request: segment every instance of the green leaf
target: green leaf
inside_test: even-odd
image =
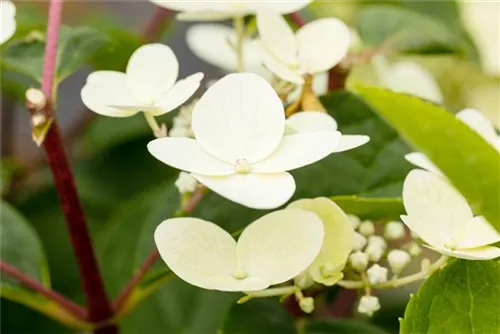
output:
[[[423,283],[416,295],[412,296],[407,306],[404,317],[400,322],[402,334],[417,333],[452,333],[456,334],[481,333],[496,334],[500,333],[500,264],[499,260],[479,261],[455,260],[443,269],[435,273]]]
[[[365,322],[345,319],[330,319],[326,320],[321,320],[311,321],[306,324],[305,331],[306,334],[374,334],[388,334],[385,331],[371,324]]]
[[[78,70],[91,57],[102,47],[108,42],[107,37],[96,29],[89,27],[74,27],[62,26],[59,37],[58,46],[56,82],[60,82],[68,76]],[[32,30],[24,36],[8,43],[2,52],[2,64],[9,70],[29,76],[39,82],[41,82],[43,69],[43,62],[45,46],[45,32],[41,30]]]
[[[450,180],[468,201],[477,215],[483,215],[500,232],[500,193],[497,188],[500,183],[500,156],[496,150],[474,131],[447,111],[438,106],[409,95],[401,94],[378,88],[368,87],[358,87],[357,90],[362,97],[373,106],[381,116],[399,132],[402,137],[418,150],[427,155]]]
[[[379,220],[387,221],[388,220],[395,219],[399,220],[400,215],[404,213],[404,207],[401,198],[366,198],[353,195],[351,196],[334,196],[330,198],[337,203],[346,213],[356,215],[362,219]]]
[[[297,333],[294,325],[294,321],[277,299],[254,299],[242,304],[233,305],[227,315],[221,331],[225,334],[274,334],[278,333],[283,334],[288,334]]]
[[[107,70],[122,71],[125,69],[130,57],[135,50],[141,46],[141,41],[137,35],[125,30],[105,26],[100,29],[99,30],[105,33],[108,37],[108,41],[104,46],[90,61],[91,64],[95,70]]]
[[[419,53],[460,53],[464,51],[463,42],[460,36],[444,22],[438,19],[432,17],[426,16],[414,11],[400,7],[387,5],[379,5],[365,7],[360,11],[357,22],[357,28],[363,42],[370,46],[375,47],[379,46],[384,43],[389,43],[390,49],[402,52]]]

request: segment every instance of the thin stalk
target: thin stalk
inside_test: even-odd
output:
[[[153,132],[154,136],[158,138],[165,137],[166,137],[167,133],[166,132],[166,128],[159,125],[154,116],[147,112],[143,112],[143,114],[149,126]]]
[[[233,25],[236,32],[236,39],[235,50],[237,58],[237,71],[241,73],[241,72],[245,72],[245,63],[243,51],[243,45],[245,37],[245,25],[243,16],[236,16],[233,20]]]

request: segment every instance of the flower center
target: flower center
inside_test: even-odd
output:
[[[237,279],[240,280],[244,279],[248,276],[246,271],[243,269],[239,267],[233,272],[232,276]]]
[[[248,173],[251,171],[251,167],[249,162],[245,159],[237,159],[236,161],[235,168],[236,172],[241,173],[243,174]]]

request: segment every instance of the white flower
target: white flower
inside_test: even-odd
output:
[[[383,86],[396,92],[406,93],[420,97],[436,103],[443,103],[443,96],[438,84],[430,72],[420,65],[411,61],[402,61],[392,65],[387,64],[384,56],[376,56],[373,60],[379,83]]]
[[[195,218],[175,218],[166,220],[159,225],[154,234],[155,243],[163,260],[174,273],[188,283],[206,289],[225,291],[256,291],[265,289],[270,286],[288,281],[308,267],[320,251],[324,234],[322,221],[312,213],[301,210],[282,210],[267,214],[246,227],[236,243],[230,234],[218,226],[210,222]]]
[[[367,254],[359,251],[357,251],[349,256],[349,262],[352,268],[359,272],[361,272],[365,270],[369,262],[369,258]]]
[[[372,296],[366,295],[362,297],[361,298],[358,307],[358,312],[362,314],[367,314],[368,316],[372,316],[376,311],[380,310],[380,305],[379,300],[376,296]]]
[[[389,221],[385,226],[384,235],[387,240],[395,240],[403,238],[405,234],[405,229],[403,223],[402,223],[398,221]]]
[[[366,245],[367,244],[367,240],[366,237],[361,234],[357,232],[355,232],[354,239],[354,244],[353,249],[355,250],[359,250],[363,249]]]
[[[427,244],[426,246],[443,254],[465,259],[478,260],[492,259],[500,256],[500,248],[487,245],[500,241],[500,234],[481,216],[474,217],[471,209],[464,197],[443,177],[434,173],[421,170],[412,170],[405,179],[403,190],[403,200],[407,215],[401,217],[408,228],[416,232],[419,237]]]
[[[499,24],[500,6],[500,2],[496,1],[460,1],[462,18],[467,29],[477,46],[481,57],[483,67],[488,74],[495,76],[500,76],[500,49],[499,45],[500,35]]]
[[[181,194],[186,193],[190,193],[195,191],[198,184],[195,178],[193,177],[188,173],[184,172],[180,172],[179,176],[175,182],[175,185],[178,189]]]
[[[313,111],[304,111],[293,114],[286,121],[287,128],[290,133],[296,132],[300,133],[302,132],[325,131],[337,131],[338,126],[334,118],[325,112]],[[348,135],[342,134],[338,145],[333,152],[343,152],[357,147],[363,145],[368,142],[370,138],[365,135]]]
[[[164,8],[182,12],[176,16],[180,20],[197,20],[201,21],[224,20],[239,16],[252,15],[260,11],[272,11],[281,14],[288,14],[299,10],[308,5],[312,0],[276,1],[264,1],[242,0],[221,1],[203,0],[196,1],[186,0],[171,1],[165,0],[152,0],[150,1]]]
[[[388,253],[387,258],[388,262],[391,269],[394,274],[398,274],[410,263],[411,259],[411,257],[409,253],[401,250],[392,250]]]
[[[347,216],[351,225],[353,229],[357,229],[360,223],[361,223],[361,219],[355,215],[349,214]]]
[[[299,209],[309,211],[317,215],[321,220],[324,226],[324,238],[320,252],[312,264],[308,267],[308,272],[316,282],[329,286],[333,285],[340,280],[343,276],[342,272],[348,259],[348,257],[353,248],[354,240],[354,231],[351,226],[346,215],[339,206],[327,198],[316,198],[314,199],[304,199],[293,202],[286,208]]]
[[[376,243],[371,243],[373,244],[368,244],[368,245],[365,250],[366,253],[369,257],[370,261],[374,262],[378,262],[382,257],[386,248]]]
[[[198,88],[203,77],[203,73],[197,73],[177,82],[179,66],[177,59],[173,52],[168,46],[160,44],[148,44],[140,47],[133,53],[128,63],[125,73],[113,71],[99,71],[91,73],[88,77],[86,83],[81,92],[81,97],[85,105],[94,112],[107,116],[116,117],[127,117],[132,116],[142,111],[152,116],[158,116],[172,111],[189,99]]]
[[[495,128],[491,122],[479,111],[472,109],[464,109],[456,114],[456,117],[461,121],[467,125],[498,151],[500,152],[500,136],[496,132]],[[433,172],[437,174],[442,174],[438,167],[424,154],[419,152],[413,152],[405,155],[405,159],[416,166]]]
[[[219,194],[233,201],[249,207],[262,209],[275,208],[285,203],[295,192],[295,181],[287,171],[305,166],[322,159],[332,153],[339,143],[340,133],[335,131],[321,131],[298,133],[284,136],[285,122],[284,110],[280,99],[270,85],[258,75],[247,73],[227,75],[209,88],[196,105],[193,112],[192,126],[196,139],[184,138],[161,138],[148,143],[148,149],[151,154],[161,161],[176,168],[190,172],[198,181]]]
[[[271,12],[258,12],[257,17],[257,26],[260,39],[258,43],[262,50],[262,60],[265,66],[283,80],[299,84],[304,84],[304,76],[327,71],[339,63],[348,52],[350,32],[344,23],[334,18],[325,18],[310,22],[299,29],[295,34],[282,16]]]
[[[15,32],[16,28],[16,23],[15,19],[16,9],[15,5],[10,1],[6,1],[2,0],[0,3],[1,22],[0,41],[0,45],[10,39]]]
[[[375,232],[375,228],[373,222],[369,220],[365,220],[367,221],[362,221],[360,225],[359,226],[358,230],[362,235],[366,236],[370,236],[374,234]]]
[[[380,283],[383,283],[387,281],[388,269],[377,264],[374,264],[367,270],[368,280],[372,285]]]

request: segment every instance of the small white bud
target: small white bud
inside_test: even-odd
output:
[[[366,245],[367,243],[367,239],[361,234],[357,232],[355,232],[354,239],[354,244],[353,249],[358,251],[363,249]]]
[[[414,257],[415,257],[421,254],[422,253],[422,249],[421,248],[416,242],[412,242],[409,247],[408,250],[409,254]]]
[[[358,229],[361,234],[365,236],[369,236],[374,234],[375,233],[375,229],[374,225],[372,221],[367,220],[362,222],[361,222]]]
[[[377,264],[374,264],[367,270],[368,280],[372,285],[380,283],[383,283],[387,281],[388,271],[388,269]]]
[[[360,218],[354,215],[348,214],[350,215],[347,215],[349,221],[353,229],[357,229],[361,221]]]
[[[409,264],[411,260],[411,256],[407,252],[400,250],[391,250],[388,254],[387,259],[390,267],[393,273],[397,275],[398,274]]]
[[[190,137],[190,131],[188,128],[182,127],[174,127],[170,130],[169,135],[171,137]]]
[[[368,264],[369,260],[369,258],[367,254],[363,253],[364,252],[357,251],[349,256],[349,262],[352,268],[359,272],[361,272],[365,270]]]
[[[314,299],[311,297],[307,297],[300,299],[299,304],[300,307],[303,312],[308,313],[312,313],[314,309]]]
[[[402,222],[396,221],[391,221],[386,224],[385,228],[384,235],[387,240],[396,240],[401,238],[404,237],[405,233],[405,228]]]
[[[38,113],[36,114],[34,114],[31,118],[31,122],[33,127],[39,127],[43,125],[46,121],[47,119],[44,114]]]
[[[194,192],[198,184],[196,180],[191,174],[184,172],[180,172],[179,176],[175,182],[175,186],[176,186],[181,194]]]
[[[383,237],[373,235],[375,236],[370,236],[368,239],[368,245],[374,245],[378,246],[384,250],[387,248],[387,244]]]
[[[380,310],[380,304],[379,299],[375,296],[370,296],[366,295],[362,297],[361,297],[360,301],[358,305],[358,312],[366,315],[371,316],[377,311]]]
[[[371,243],[373,244],[370,244],[366,247],[365,252],[369,257],[370,261],[375,262],[379,262],[382,257],[384,253],[385,249],[380,245],[376,243]]]
[[[39,89],[34,88],[30,88],[26,90],[25,95],[26,101],[28,105],[28,107],[32,109],[37,111],[42,109],[46,106],[47,100],[45,94]]]

